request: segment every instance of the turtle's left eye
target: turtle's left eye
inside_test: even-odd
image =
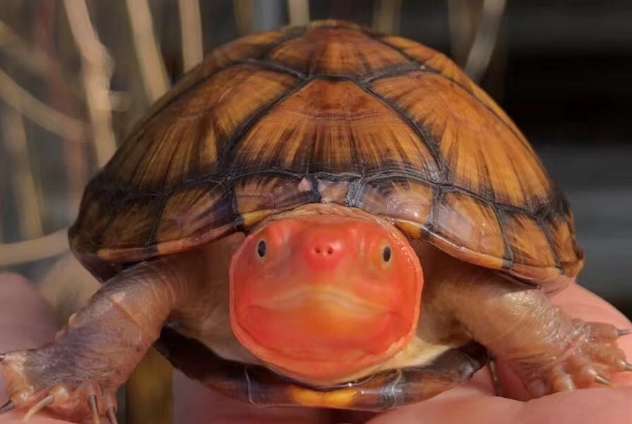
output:
[[[265,240],[260,240],[257,245],[257,253],[259,257],[263,259],[266,256],[267,252],[267,244]]]
[[[385,263],[389,263],[391,261],[392,257],[392,250],[390,246],[388,245],[383,248],[382,255],[383,260]]]

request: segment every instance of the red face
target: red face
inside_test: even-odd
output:
[[[274,221],[248,237],[233,257],[230,269],[230,309],[232,329],[239,341],[262,361],[287,375],[316,384],[325,384],[341,380],[382,362],[394,355],[412,338],[418,320],[423,279],[420,263],[414,251],[404,236],[393,227],[362,219],[340,216],[311,215]]]

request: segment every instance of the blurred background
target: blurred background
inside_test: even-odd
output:
[[[0,15],[0,268],[19,272],[33,280],[64,317],[70,299],[79,300],[96,287],[94,282],[67,253],[66,228],[73,222],[85,182],[106,162],[132,125],[157,98],[213,48],[244,34],[325,18],[346,19],[416,40],[450,55],[504,107],[535,146],[549,170],[567,194],[575,212],[579,239],[587,254],[587,264],[580,283],[600,294],[632,317],[632,24],[632,3],[628,0],[523,1],[511,0],[259,0],[110,0],[1,0]]]

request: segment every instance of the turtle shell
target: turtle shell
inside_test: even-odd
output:
[[[521,132],[502,110],[447,57],[416,42],[396,36],[378,34],[350,23],[322,20],[308,25],[248,36],[216,49],[156,104],[85,191],[77,221],[70,231],[71,248],[98,277],[127,264],[188,249],[236,231],[244,231],[267,216],[311,203],[335,203],[388,218],[412,238],[424,238],[446,253],[476,265],[502,271],[522,280],[552,288],[574,279],[582,266],[582,254],[575,241],[573,218],[566,202]]]

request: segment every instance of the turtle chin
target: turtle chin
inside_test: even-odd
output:
[[[391,310],[384,305],[372,303],[341,290],[330,287],[298,286],[298,289],[251,303],[239,305],[231,312],[231,324],[235,335],[241,344],[270,368],[293,379],[313,385],[326,386],[363,377],[371,373],[403,348],[411,338],[416,328],[416,321],[411,322],[395,310]]]

